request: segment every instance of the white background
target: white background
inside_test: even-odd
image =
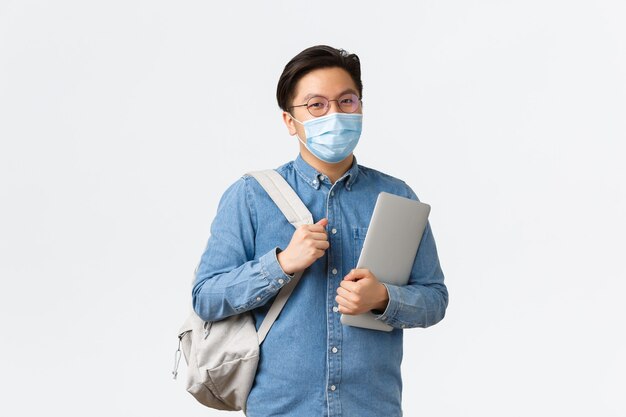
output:
[[[626,5],[620,1],[415,1],[409,2],[321,1],[214,2],[206,1],[0,1],[0,355],[2,415],[177,416],[241,415],[204,409],[171,376],[177,329],[186,316],[193,270],[200,259],[221,192],[247,170],[277,167],[297,156],[298,143],[284,128],[275,99],[276,82],[286,62],[307,46],[327,44],[359,54],[362,62],[364,90],[364,132],[355,153],[360,163],[404,179],[432,209],[431,221],[451,299],[445,320],[432,328],[405,330],[403,407],[406,416],[626,416],[626,376],[624,235],[626,231],[625,149],[626,129]]]

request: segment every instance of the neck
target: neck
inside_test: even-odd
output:
[[[328,163],[320,160],[309,152],[302,144],[300,147],[300,152],[303,159],[310,165],[322,174],[326,175],[333,184],[347,172],[352,165],[354,156],[352,154],[344,160],[337,163]]]

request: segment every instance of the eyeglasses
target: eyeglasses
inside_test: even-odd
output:
[[[315,96],[308,99],[307,103],[289,107],[289,109],[297,107],[302,107],[306,106],[310,114],[315,117],[319,117],[324,115],[330,110],[330,102],[336,101],[341,111],[345,113],[353,113],[358,110],[361,101],[357,95],[352,93],[343,95],[338,99],[334,100],[330,100],[322,96]]]

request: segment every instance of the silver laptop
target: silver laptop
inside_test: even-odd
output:
[[[379,281],[399,286],[407,284],[424,230],[426,226],[430,209],[429,205],[418,201],[384,192],[380,192],[370,222],[362,250],[356,268],[368,268]],[[390,331],[394,328],[379,320],[376,321],[374,313],[369,312],[358,315],[341,314],[341,323],[347,325],[378,330]]]

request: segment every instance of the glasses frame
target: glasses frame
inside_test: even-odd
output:
[[[302,107],[306,106],[308,111],[311,116],[316,117],[321,117],[326,115],[330,109],[330,103],[334,101],[337,102],[337,106],[342,113],[351,114],[356,113],[360,106],[362,106],[362,100],[357,94],[351,93],[347,93],[343,95],[338,99],[331,100],[325,97],[320,95],[314,96],[309,98],[305,104],[289,106],[288,110],[298,107]],[[358,104],[355,110],[351,112],[345,112],[341,107],[339,100],[344,96],[349,94],[356,96],[358,101]],[[325,99],[328,103],[326,110],[323,114],[318,115],[314,115],[308,107],[311,100],[316,98],[321,98]]]

